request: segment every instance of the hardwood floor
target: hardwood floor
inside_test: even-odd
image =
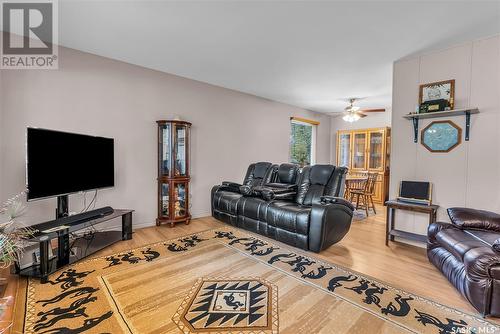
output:
[[[312,255],[333,263],[341,265],[405,290],[436,301],[443,304],[478,315],[476,311],[467,302],[427,259],[425,249],[396,242],[392,242],[387,248],[385,244],[385,207],[377,206],[377,215],[372,214],[367,218],[354,220],[350,231],[342,241],[319,254],[312,253]],[[206,217],[193,220],[190,225],[178,224],[174,229],[167,226],[151,227],[135,230],[132,240],[117,243],[94,255],[100,256],[114,253],[163,240],[222,226],[225,225],[210,217]],[[15,325],[11,333],[18,333],[24,312],[24,305],[15,305],[6,313],[6,320],[13,319]],[[23,278],[7,274],[9,280],[6,295],[15,295],[19,285],[25,282]],[[6,276],[5,271],[2,276]]]

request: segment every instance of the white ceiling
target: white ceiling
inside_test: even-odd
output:
[[[341,111],[347,104],[344,100],[349,97],[365,97],[358,105],[369,108],[391,107],[392,62],[412,54],[500,32],[500,1],[465,1],[334,1],[328,2],[294,1],[87,1],[64,0],[59,2],[59,44],[72,48],[252,94],[312,110],[323,112]]]

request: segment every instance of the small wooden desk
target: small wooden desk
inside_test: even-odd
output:
[[[398,237],[420,242],[427,242],[427,236],[395,229],[394,227],[395,219],[395,210],[397,209],[415,212],[425,213],[429,214],[429,224],[430,224],[436,221],[437,209],[440,207],[437,205],[429,205],[412,203],[404,202],[396,200],[390,200],[385,203],[387,207],[386,228],[386,238],[385,243],[387,247],[389,240],[394,242],[394,237]]]

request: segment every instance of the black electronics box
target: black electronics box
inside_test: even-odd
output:
[[[406,202],[431,205],[432,196],[432,186],[430,182],[410,181],[401,181],[399,190],[399,194],[397,199],[401,201]]]
[[[439,99],[435,100],[430,100],[422,103],[419,107],[419,113],[424,113],[442,111],[446,110],[447,107],[449,107],[449,101],[445,99]]]

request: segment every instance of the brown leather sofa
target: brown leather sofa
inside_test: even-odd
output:
[[[500,215],[487,211],[462,208],[449,208],[448,213],[452,222],[451,224],[438,222],[430,225],[428,229],[428,236],[427,253],[429,259],[447,278],[472,305],[484,316],[500,317]]]

